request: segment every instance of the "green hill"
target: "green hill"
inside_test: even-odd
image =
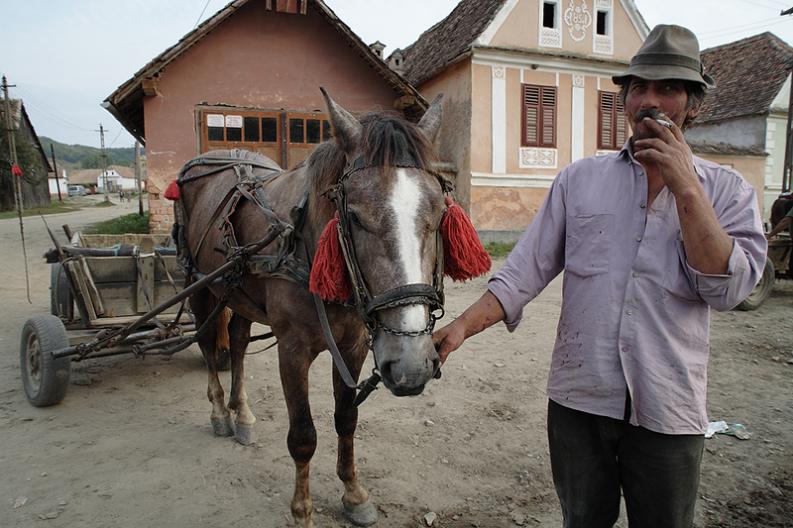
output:
[[[56,141],[44,136],[39,136],[45,153],[50,157],[50,144],[54,144],[55,154],[59,162],[66,162],[65,166],[71,166],[77,168],[87,169],[92,168],[101,168],[101,152],[99,148],[81,145],[69,145]],[[105,149],[107,154],[107,165],[134,166],[134,161],[135,155],[134,148],[109,148]]]

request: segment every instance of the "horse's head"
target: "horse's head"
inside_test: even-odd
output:
[[[385,386],[398,396],[419,394],[438,369],[439,359],[432,342],[433,310],[442,306],[443,247],[438,233],[445,207],[441,182],[430,166],[436,158],[432,145],[441,123],[441,97],[436,98],[417,126],[399,117],[382,113],[368,114],[359,120],[331,99],[324,91],[336,145],[346,155],[346,170],[334,187],[334,196],[350,263],[352,284],[361,313],[373,334],[372,348]]]

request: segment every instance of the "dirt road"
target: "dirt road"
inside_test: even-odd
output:
[[[285,445],[287,420],[273,351],[248,356],[248,392],[257,421],[255,447],[241,447],[232,440],[212,437],[205,377],[199,353],[191,349],[168,360],[99,359],[74,366],[71,385],[62,405],[37,410],[26,402],[18,374],[19,329],[29,316],[49,312],[49,271],[40,256],[49,244],[39,219],[26,220],[32,278],[32,305],[27,304],[15,220],[0,221],[0,289],[0,527],[278,527],[288,525],[294,469]],[[442,380],[433,382],[420,397],[398,399],[380,389],[361,409],[357,448],[360,475],[380,510],[380,527],[418,527],[428,512],[437,513],[436,527],[560,526],[560,516],[550,476],[545,429],[545,385],[560,303],[560,283],[558,279],[526,309],[524,322],[513,335],[500,326],[472,339],[445,366]],[[742,423],[753,436],[748,441],[722,435],[707,441],[696,527],[780,527],[793,525],[793,284],[782,284],[758,312],[714,314],[709,399],[710,419]],[[319,441],[311,472],[317,527],[348,527],[340,513],[342,488],[335,474],[335,434],[333,430],[329,355],[324,353],[311,369],[312,403]],[[457,315],[484,290],[484,279],[466,285],[447,285],[447,314]],[[129,212],[122,208],[90,209],[47,220],[56,226],[68,221],[73,227]]]

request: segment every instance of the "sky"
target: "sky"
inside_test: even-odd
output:
[[[37,133],[65,143],[99,146],[99,124],[106,129],[106,146],[119,147],[133,146],[135,139],[99,104],[144,65],[227,4],[228,0],[0,0],[4,19],[0,36],[0,72],[8,78],[11,98],[22,98]],[[662,23],[682,24],[696,32],[703,49],[769,31],[793,46],[793,16],[780,17],[781,10],[793,7],[793,0],[634,0],[649,27]],[[378,40],[386,44],[386,56],[394,49],[407,47],[424,31],[450,13],[458,0],[325,0],[327,5],[367,44]]]

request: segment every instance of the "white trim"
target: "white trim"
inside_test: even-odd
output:
[[[562,20],[561,12],[563,7],[562,0],[539,0],[538,29],[538,42],[537,44],[539,48],[556,48],[561,49],[563,46],[563,34],[561,26]],[[556,7],[555,14],[554,28],[547,28],[543,26],[544,10],[544,2],[554,3]]]
[[[545,189],[550,188],[555,176],[540,175],[534,174],[510,174],[496,175],[488,173],[471,172],[471,185],[475,187],[497,187],[520,188],[540,188]]]
[[[555,86],[558,88],[560,85],[560,79],[559,72],[556,72],[555,75]]]
[[[614,12],[613,5],[611,0],[596,0],[594,10],[594,20],[592,36],[592,46],[593,54],[611,56],[613,55],[614,33]],[[597,18],[599,10],[606,12],[606,32],[604,36],[597,33]]]
[[[506,173],[506,135],[507,131],[506,118],[507,113],[506,94],[506,67],[497,65],[491,67],[492,78],[491,129],[491,137],[492,169],[493,173]]]
[[[770,111],[779,111],[777,112],[787,111],[789,103],[791,86],[791,80],[793,77],[793,73],[787,77],[787,78],[772,102],[770,106]]]
[[[520,147],[518,150],[518,164],[519,168],[532,169],[556,169],[558,166],[558,148],[532,147]]]
[[[585,76],[582,74],[573,74],[571,105],[571,162],[574,162],[584,157],[585,117]]]
[[[475,41],[475,45],[489,45],[506,20],[508,19],[519,0],[507,0],[502,6],[494,18],[488,26]]]
[[[597,91],[601,91],[601,77],[599,76],[596,77],[597,81]]]
[[[518,55],[509,55],[496,51],[475,49],[472,59],[472,63],[477,65],[513,67],[532,69],[534,71],[561,73],[579,73],[596,76],[611,75],[618,75],[624,72],[625,66],[616,64],[612,66],[597,64],[590,65],[578,61],[568,60],[562,58]]]
[[[650,30],[636,6],[634,0],[620,0],[620,3],[628,16],[639,35],[643,42],[649,34]]]

